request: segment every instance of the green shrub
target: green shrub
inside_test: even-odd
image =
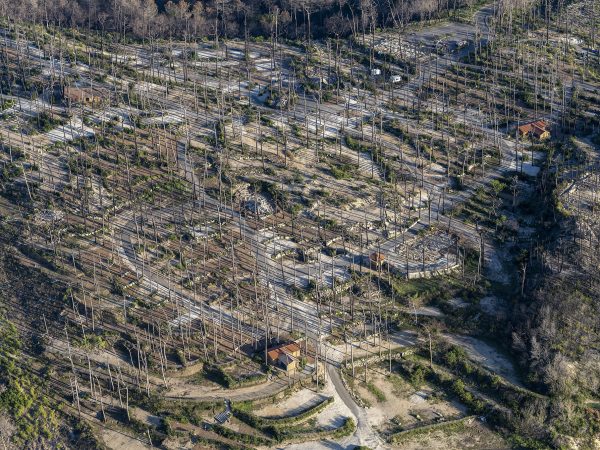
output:
[[[376,397],[377,401],[382,402],[386,401],[386,397],[384,393],[376,386],[371,382],[366,385],[368,390]]]

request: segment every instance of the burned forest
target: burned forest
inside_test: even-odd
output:
[[[600,449],[600,115],[600,4],[595,0],[298,0],[170,0],[0,0],[0,444],[5,450],[30,449]]]

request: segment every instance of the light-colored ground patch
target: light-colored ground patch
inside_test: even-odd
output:
[[[515,385],[522,386],[522,384],[519,380],[513,365],[511,361],[497,350],[488,344],[473,337],[456,335],[445,334],[443,337],[453,344],[463,347],[467,351],[468,355],[471,359],[492,371],[502,376]]]
[[[353,417],[352,413],[339,396],[336,391],[330,379],[328,378],[325,388],[321,393],[326,396],[334,396],[334,402],[317,416],[317,425],[323,427],[330,427],[332,428],[342,426],[346,417]]]
[[[108,448],[114,450],[121,450],[125,449],[130,450],[143,450],[150,449],[150,446],[134,438],[128,436],[117,431],[107,429],[103,429],[101,433],[101,437],[107,447]]]
[[[289,416],[298,414],[319,403],[327,398],[327,396],[306,388],[300,390],[284,400],[271,405],[268,405],[259,410],[254,412],[257,415],[262,417]]]
[[[464,300],[461,298],[455,298],[448,300],[449,301],[447,302],[455,308],[465,308],[469,306],[469,303]]]
[[[93,129],[83,124],[83,122],[78,118],[74,118],[67,124],[58,127],[46,133],[45,137],[50,143],[67,142],[80,138],[92,136],[95,134]]]
[[[416,312],[417,315],[432,317],[443,317],[445,314],[436,307],[430,306],[423,306],[417,308],[413,310],[411,308],[410,312],[414,314]]]
[[[146,411],[137,407],[135,407],[130,409],[130,414],[136,419],[142,422],[150,427],[159,427],[162,421],[160,417],[150,414]]]

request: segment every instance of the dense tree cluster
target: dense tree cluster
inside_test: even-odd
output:
[[[475,0],[199,0],[55,0],[7,0],[0,4],[0,15],[15,19],[77,27],[93,28],[117,33],[121,35],[132,34],[139,38],[152,37],[234,37],[271,34],[276,31],[282,36],[294,39],[308,36],[345,35],[351,33],[367,33],[376,27],[389,26],[402,26],[412,20],[428,20],[451,13],[459,8],[474,4]]]

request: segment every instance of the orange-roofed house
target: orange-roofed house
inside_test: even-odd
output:
[[[548,124],[545,121],[541,120],[522,125],[518,127],[519,136],[524,137],[528,136],[537,138],[539,140],[545,140],[551,137]]]
[[[287,372],[292,372],[297,370],[300,356],[301,354],[299,345],[295,343],[289,344],[273,348],[267,352],[267,362],[271,365],[284,370]]]

